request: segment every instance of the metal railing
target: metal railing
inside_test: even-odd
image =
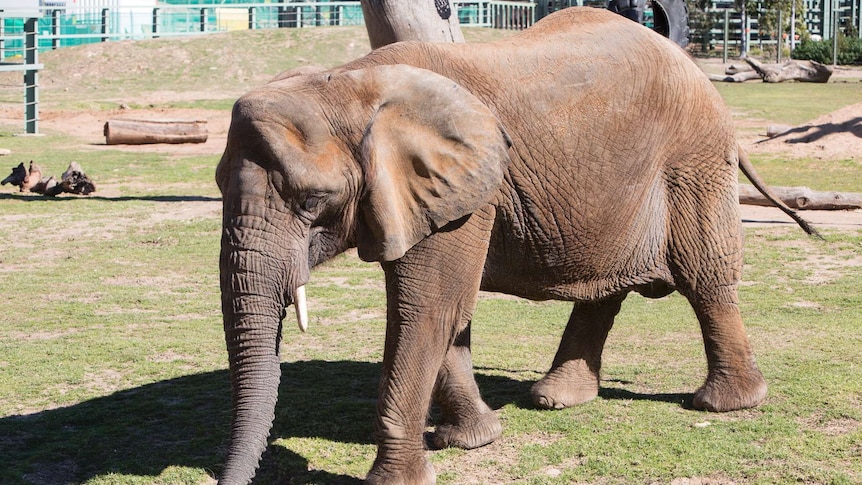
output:
[[[322,26],[362,25],[364,21],[359,1],[285,1],[274,3],[255,2],[210,4],[206,3],[177,4],[173,3],[156,3],[132,5],[80,5],[70,8],[57,1],[50,7],[42,7],[43,16],[37,19],[38,47],[43,50],[88,43],[118,40],[197,35],[236,30],[276,28],[302,28]],[[466,0],[457,2],[460,25],[467,26],[519,29],[527,28],[537,20],[537,3],[530,1]],[[0,19],[3,31],[0,35],[0,58],[5,57],[3,47],[15,47],[23,45],[23,19]]]
[[[360,25],[364,22],[359,1],[299,1],[283,0],[271,3],[236,0],[140,0],[141,4],[120,6],[117,0],[77,0],[72,8],[66,0],[53,0],[41,8],[43,15],[38,20],[38,47],[43,50],[86,43],[116,40],[195,35],[244,29],[286,28],[302,28],[329,25]],[[510,29],[527,28],[550,12],[571,6],[604,6],[607,0],[455,0],[461,25]],[[804,19],[810,32],[829,39],[840,26],[854,26],[857,34],[862,33],[862,0],[805,0]],[[728,46],[734,47],[740,23],[738,11],[730,11],[728,28],[722,24],[726,9],[712,9],[703,13],[704,19],[692,21],[693,42],[700,42],[709,50],[724,45],[722,38],[727,30]],[[23,46],[23,19],[0,19],[0,60],[4,46]],[[748,27],[754,42],[775,42],[758,35],[756,16]]]
[[[9,74],[23,72],[23,99],[24,131],[28,134],[38,134],[38,71],[44,67],[38,63],[37,30],[37,20],[32,18],[26,20],[21,27],[20,35],[21,41],[19,46],[13,47],[14,55],[7,57],[0,57],[0,73]],[[0,34],[0,53],[6,50],[6,39]],[[21,84],[17,83],[13,85],[5,85],[2,87],[21,89]]]
[[[726,62],[728,57],[753,52],[762,57],[774,56],[776,62],[780,62],[783,55],[791,52],[799,44],[800,36],[787,13],[779,10],[758,9],[753,15],[743,15],[741,11],[730,8],[702,11],[691,11],[689,20],[692,34],[689,49],[697,55],[707,56],[720,54]],[[813,39],[819,38],[837,40],[838,35],[852,36],[857,37],[862,36],[862,0],[849,0],[834,3],[835,9],[827,16],[822,15],[822,10],[794,12],[799,19],[806,19],[807,34]],[[837,54],[837,49],[833,48],[833,54]]]

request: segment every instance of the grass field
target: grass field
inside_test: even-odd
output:
[[[14,150],[14,162],[4,157],[1,169],[32,158],[60,173],[71,160],[78,160],[100,188],[93,196],[46,198],[0,189],[0,363],[0,484],[209,484],[218,475],[228,435],[230,397],[218,294],[219,194],[212,180],[217,156],[176,156],[118,149],[88,149],[69,136],[15,137],[7,126],[0,145]],[[505,428],[503,439],[482,449],[429,451],[440,484],[727,483],[862,483],[862,291],[862,231],[823,230],[827,241],[814,240],[792,227],[747,228],[741,311],[771,393],[763,407],[717,415],[690,410],[691,393],[701,384],[706,369],[699,329],[690,308],[678,294],[656,301],[630,295],[606,345],[600,398],[572,410],[538,411],[529,403],[529,387],[549,366],[571,306],[482,295],[473,326],[474,365],[483,396],[499,413]],[[384,329],[384,294],[381,270],[347,253],[313,272],[310,288],[311,326],[307,335],[285,325],[280,396],[272,439],[257,484],[358,483],[370,467],[376,450],[371,438]],[[837,85],[806,92],[793,84],[763,88],[756,84],[719,88],[734,110],[757,119],[809,119],[859,99],[859,92]],[[160,41],[159,48],[175,51],[157,69],[141,60],[142,75],[63,89],[60,79],[43,96],[45,105],[71,109],[111,106],[122,96],[177,89],[163,72],[181,72],[171,59],[199,59],[192,41]],[[802,180],[816,188],[862,192],[862,166],[858,160],[802,161],[793,164],[763,157],[755,160],[766,178],[776,184]],[[242,51],[266,52],[279,67],[304,62],[290,49],[279,51],[282,33],[241,34],[213,62]],[[291,41],[311,53],[317,41],[325,52],[342,52],[337,46],[363,41],[360,30],[346,36],[342,29],[317,29]],[[207,84],[196,107],[227,110],[230,96]],[[132,58],[152,46],[117,42],[119,51],[102,52],[108,62]],[[46,65],[64,68],[59,57]]]

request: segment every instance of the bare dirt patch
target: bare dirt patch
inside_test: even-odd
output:
[[[801,158],[808,157],[820,159],[836,159],[843,158],[862,161],[862,102],[842,108],[790,129],[782,134],[774,137],[757,141],[750,145],[749,152],[783,153],[792,158]]]
[[[121,150],[131,152],[159,153],[177,156],[212,155],[219,156],[224,151],[230,119],[230,110],[193,109],[189,108],[155,108],[119,109],[112,110],[58,110],[44,109],[40,110],[40,131],[44,133],[59,133],[78,139],[78,148],[82,150]],[[106,145],[103,126],[110,119],[172,120],[176,121],[199,120],[206,121],[208,135],[206,143],[129,145]],[[22,123],[20,109],[7,107],[0,109],[0,124],[12,126]]]
[[[805,418],[798,418],[799,424],[828,436],[842,436],[854,432],[862,427],[862,423],[855,419],[846,416],[830,419],[825,419],[821,414],[816,414]]]
[[[516,439],[502,438],[483,447],[468,451],[457,459],[435,464],[435,470],[440,475],[451,473],[457,476],[458,483],[478,485],[511,483],[520,477],[514,477],[507,471],[517,464],[521,453],[518,444],[526,442],[542,445],[548,445],[554,443],[559,437],[543,433],[524,436],[520,436]],[[539,472],[540,476],[534,477],[538,482],[542,478],[548,478],[559,476],[563,470],[576,467],[581,464],[579,459],[572,459],[571,461],[544,468]]]

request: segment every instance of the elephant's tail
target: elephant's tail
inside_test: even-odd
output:
[[[745,150],[740,146],[738,149],[739,167],[743,173],[752,183],[755,187],[764,197],[794,220],[807,234],[823,239],[817,230],[807,221],[797,214],[797,212],[785,204],[770,188],[757,172],[751,163]]]

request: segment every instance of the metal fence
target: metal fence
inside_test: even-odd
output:
[[[862,37],[862,0],[806,0],[802,9],[790,11],[759,9],[751,16],[732,8],[716,8],[703,11],[691,11],[689,20],[692,34],[689,49],[697,55],[722,55],[725,60],[730,56],[736,56],[753,51],[764,57],[773,56],[779,62],[782,56],[791,52],[799,43],[802,37],[795,26],[803,24],[809,38],[837,40],[838,36]]]
[[[38,47],[42,50],[87,43],[115,40],[194,35],[245,29],[287,28],[302,28],[329,25],[360,25],[364,22],[359,1],[308,1],[248,2],[244,0],[132,0],[139,3],[131,4],[126,0],[74,0],[74,8],[64,0],[42,0],[42,15],[37,21]],[[736,51],[746,50],[747,45],[766,46],[778,44],[779,34],[759,31],[758,15],[746,19],[727,1],[723,4],[716,0],[713,8],[703,12],[691,12],[692,42],[695,48],[705,52]],[[550,12],[571,6],[605,6],[608,0],[552,0],[530,1],[496,0],[455,0],[461,25],[510,29],[527,28]],[[838,31],[854,35],[862,34],[862,0],[804,0],[804,6],[799,13],[811,34],[830,39]],[[24,19],[7,19],[0,20],[0,61],[24,45],[23,31]],[[650,9],[648,4],[646,15],[647,23],[650,16]]]
[[[42,16],[37,20],[38,46],[42,50],[105,41],[205,34],[235,30],[277,28],[302,28],[324,26],[363,25],[363,15],[358,1],[246,2],[239,0],[224,0],[214,4],[212,0],[204,0],[180,4],[175,0],[134,4],[121,4],[114,0],[78,0],[72,8],[61,0],[42,7]],[[460,23],[465,26],[471,26],[522,29],[531,26],[537,19],[537,4],[533,2],[473,0],[456,2]],[[0,19],[0,58],[7,57],[23,44],[23,30],[25,19]]]

